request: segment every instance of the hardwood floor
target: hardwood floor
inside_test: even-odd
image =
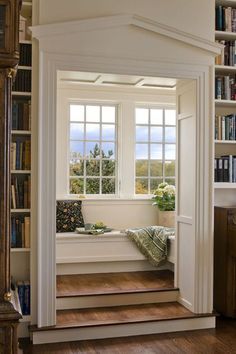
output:
[[[159,290],[174,289],[174,273],[168,270],[164,270],[162,271],[129,272],[117,273],[69,275],[61,275],[57,276],[57,297],[88,295],[111,294],[119,293],[140,292],[145,292]]]
[[[23,354],[54,354],[58,353],[63,354],[137,354],[210,354],[236,354],[236,321],[222,318],[217,318],[217,329],[202,330],[164,334],[122,338],[87,341],[62,343],[58,344],[36,345],[35,346],[24,344]]]

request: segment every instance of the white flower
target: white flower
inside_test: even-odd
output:
[[[166,185],[163,191],[164,193],[170,196],[174,196],[175,194],[175,186],[171,185],[167,185],[167,187]]]

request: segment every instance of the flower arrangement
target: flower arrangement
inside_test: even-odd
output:
[[[160,211],[174,211],[175,209],[175,186],[169,184],[165,182],[164,182],[160,184],[159,184],[157,189],[156,189],[153,194],[152,200],[154,200],[153,205],[157,205]]]

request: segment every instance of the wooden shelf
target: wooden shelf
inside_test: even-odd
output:
[[[32,250],[29,248],[11,248],[11,252],[14,253],[21,253],[22,251],[22,253],[26,252],[30,252]]]
[[[11,213],[30,213],[31,211],[31,209],[11,209]]]
[[[236,144],[236,140],[215,140],[215,143],[218,144],[228,144],[233,145],[231,144]]]
[[[27,96],[31,97],[31,92],[24,92],[12,91],[12,95],[15,96]]]
[[[217,189],[236,189],[236,183],[220,182],[215,182],[214,184],[214,188]]]
[[[215,31],[215,37],[216,39],[229,40],[236,40],[236,32],[232,32],[220,31]]]
[[[228,107],[231,106],[236,107],[236,100],[226,100],[220,99],[222,100],[216,99],[215,100],[215,104],[218,106],[226,107],[227,105]]]
[[[232,66],[220,65],[215,65],[215,71],[218,72],[236,73],[236,66]]]
[[[11,133],[13,135],[31,135],[31,131],[23,130],[12,130]]]

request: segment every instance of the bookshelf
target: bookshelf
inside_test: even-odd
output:
[[[216,58],[215,69],[215,142],[215,181],[214,185],[215,193],[215,205],[230,205],[236,196],[236,107],[236,0],[216,0],[216,17],[215,40],[223,45],[222,54]]]
[[[31,243],[32,239],[31,228],[31,160],[31,139],[32,135],[31,128],[31,92],[32,70],[32,43],[29,32],[27,29],[32,23],[32,2],[23,0],[20,20],[20,56],[17,74],[12,91],[12,108],[11,149],[11,274],[14,285],[18,285],[14,291],[19,298],[23,317],[20,321],[19,332],[20,337],[28,336],[28,326],[32,320],[31,311],[32,296],[31,281],[31,262],[32,254]]]

